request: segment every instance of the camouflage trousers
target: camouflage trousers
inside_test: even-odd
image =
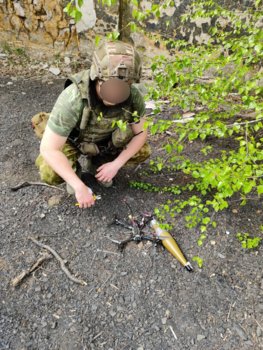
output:
[[[52,185],[56,185],[65,182],[47,163],[41,155],[39,155],[36,160],[35,163],[39,170],[41,180],[47,183]],[[78,169],[78,161],[81,155],[80,150],[69,142],[66,142],[62,149],[63,154],[66,156],[74,171],[76,172]],[[49,113],[41,112],[32,117],[32,126],[37,137],[41,139],[44,133],[47,123],[49,117]],[[151,153],[151,149],[148,143],[145,143],[143,147],[125,164],[125,167],[133,167],[145,161],[149,157]],[[115,149],[113,153],[103,154],[99,154],[95,157],[91,158],[98,164],[102,164],[106,162],[111,161],[118,156],[122,149]],[[92,159],[89,157],[89,161]]]

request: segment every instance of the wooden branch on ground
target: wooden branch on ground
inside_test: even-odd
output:
[[[73,275],[71,273],[67,268],[65,264],[65,262],[55,250],[49,246],[45,244],[44,244],[32,237],[29,237],[30,240],[40,247],[45,249],[49,251],[59,262],[62,270],[67,276],[69,279],[76,283],[83,285],[87,285],[88,284],[84,281],[77,278]]]
[[[46,183],[38,182],[26,182],[28,181],[24,182],[16,186],[10,188],[12,192],[13,191],[16,191],[22,188],[34,185],[40,186],[44,186],[56,189],[61,191],[65,191],[64,190],[56,186],[50,185]]]
[[[45,261],[51,259],[51,254],[47,253],[45,253],[28,269],[21,272],[19,275],[12,279],[11,284],[14,287],[18,286],[24,279],[26,277],[33,272]]]

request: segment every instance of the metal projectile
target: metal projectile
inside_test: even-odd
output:
[[[150,222],[150,226],[154,229],[155,233],[156,236],[159,237],[162,242],[163,246],[184,266],[188,271],[192,271],[193,269],[189,261],[187,261],[175,240],[171,235],[170,233],[162,229],[159,224],[154,218]]]

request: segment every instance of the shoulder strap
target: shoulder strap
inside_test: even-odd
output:
[[[90,76],[90,72],[89,70],[85,70],[75,74],[69,77],[66,81],[64,85],[64,88],[66,88],[73,83],[76,84],[81,95],[81,97],[84,103],[84,107],[82,113],[82,115],[79,127],[79,132],[78,141],[80,141],[83,137],[83,133],[86,127],[91,116],[91,106],[89,88]]]

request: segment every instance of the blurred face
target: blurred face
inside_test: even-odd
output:
[[[96,92],[99,98],[103,101],[104,105],[109,106],[114,106],[115,104],[116,103],[112,103],[106,100],[104,100],[101,94],[101,86],[103,83],[103,81],[97,80],[96,85]]]
[[[130,93],[130,87],[128,83],[120,79],[116,78],[112,78],[106,81],[98,80],[97,79],[96,86],[96,90],[97,94],[101,99],[106,106],[113,106],[120,103],[124,102],[129,97]]]

